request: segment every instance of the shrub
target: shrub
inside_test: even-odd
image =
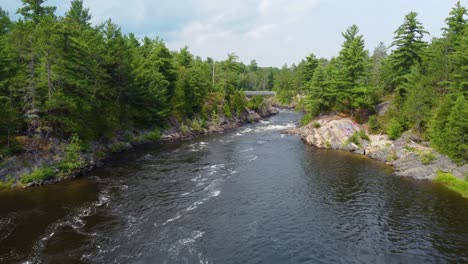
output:
[[[65,158],[61,161],[59,162],[57,166],[61,171],[66,173],[70,173],[74,170],[81,168],[84,164],[84,163],[83,159],[82,161],[80,156],[81,148],[81,141],[77,135],[73,135],[71,138],[70,143],[65,148]]]
[[[145,135],[144,134],[144,139],[150,141],[154,142],[159,140],[161,137],[161,133],[158,129],[154,130]]]
[[[420,153],[420,157],[421,161],[424,165],[428,165],[432,163],[432,160],[433,162],[436,158],[436,155],[431,152],[426,152],[428,153]]]
[[[364,130],[359,130],[361,131],[357,131],[351,135],[345,143],[346,145],[352,143],[356,144],[357,146],[361,146],[360,140],[367,140],[369,141],[370,139]]]
[[[368,127],[370,132],[373,133],[378,133],[380,130],[380,126],[379,124],[376,116],[371,116],[368,121]]]
[[[317,122],[314,122],[313,125],[313,127],[317,129],[321,127],[321,124]]]
[[[225,115],[227,118],[231,118],[232,117],[232,113],[231,109],[228,104],[224,104],[223,107],[223,111]]]
[[[219,116],[216,111],[213,110],[211,116],[211,122],[213,126],[218,127],[220,124],[220,120]]]
[[[185,123],[184,123],[180,125],[180,129],[182,134],[184,134],[184,135],[188,133],[190,129],[189,128]]]
[[[203,120],[200,119],[200,118],[196,118],[192,120],[191,125],[192,130],[196,132],[202,132],[203,130],[204,124]]]
[[[237,116],[239,116],[247,104],[247,100],[244,92],[242,91],[238,91],[240,92],[237,92],[233,95],[231,105],[232,110],[236,113]]]
[[[6,180],[4,181],[0,181],[0,188],[12,188],[10,187],[14,184],[15,180],[12,175],[7,175]]]
[[[248,108],[253,110],[256,111],[260,109],[265,106],[264,100],[263,97],[259,96],[254,96],[248,101],[247,106]]]
[[[53,168],[49,167],[45,167],[43,168],[35,168],[33,172],[30,174],[26,174],[22,175],[20,180],[22,184],[27,184],[33,182],[41,182],[41,181],[50,179],[55,178],[55,174]]]
[[[390,120],[390,121],[387,128],[387,133],[390,139],[395,140],[399,138],[400,137],[403,130],[403,126],[399,123],[397,119],[394,118]]]
[[[366,132],[363,130],[358,131],[360,132],[356,132],[361,139],[364,140],[370,141],[370,139]]]
[[[306,113],[308,114],[305,114],[302,118],[300,122],[302,126],[308,125],[313,119],[313,117],[310,113]]]

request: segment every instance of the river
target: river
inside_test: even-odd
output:
[[[391,167],[361,156],[338,151],[318,150],[303,143],[298,137],[281,134],[283,130],[294,126],[300,114],[289,111],[282,111],[268,121],[250,125],[219,135],[213,135],[182,142],[149,145],[118,155],[105,166],[80,179],[32,189],[0,192],[0,263],[246,263],[468,263],[468,200],[436,184],[393,176]]]

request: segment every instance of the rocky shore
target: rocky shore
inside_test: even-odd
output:
[[[5,160],[0,163],[0,182],[3,186],[20,187],[30,187],[51,184],[64,180],[82,176],[103,165],[112,154],[128,150],[136,146],[156,142],[173,141],[183,139],[189,139],[201,135],[217,133],[221,133],[227,130],[237,128],[247,123],[253,123],[278,113],[277,109],[271,106],[266,106],[256,111],[246,108],[237,116],[229,118],[221,114],[216,120],[207,120],[205,126],[196,128],[190,127],[174,118],[168,119],[167,122],[169,128],[160,132],[156,130],[134,130],[122,131],[111,140],[104,140],[91,142],[87,148],[79,154],[79,158],[82,165],[77,169],[66,173],[60,172],[56,167],[54,170],[59,177],[51,177],[45,180],[21,183],[21,177],[32,173],[36,168],[55,167],[64,159],[67,142],[63,142],[57,139],[51,138],[42,145],[42,150],[29,150],[22,154],[11,157]]]
[[[392,165],[396,175],[410,177],[418,179],[429,180],[435,179],[437,171],[449,172],[462,180],[468,172],[468,165],[459,166],[451,161],[447,156],[441,154],[430,148],[428,143],[410,133],[406,133],[396,140],[390,140],[386,134],[373,135],[368,133],[365,126],[359,125],[350,118],[333,115],[331,116],[323,116],[315,120],[308,125],[303,127],[291,130],[290,134],[299,135],[305,142],[318,148],[342,150],[348,151],[366,156]]]

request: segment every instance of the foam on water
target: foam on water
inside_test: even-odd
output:
[[[169,219],[164,222],[163,225],[165,225],[169,223],[173,222],[182,218],[182,215],[178,213],[177,215],[172,218]]]
[[[238,152],[242,153],[249,152],[254,150],[254,148],[249,148],[247,149],[245,149]]]

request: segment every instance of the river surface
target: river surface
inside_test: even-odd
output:
[[[222,135],[214,135],[176,143],[149,145],[120,155],[86,177],[53,185],[25,190],[0,192],[0,263],[271,263],[468,263],[468,200],[436,184],[392,176],[392,170],[387,166],[360,156],[338,151],[318,150],[304,144],[298,137],[283,135],[281,131],[294,126],[300,114],[283,111],[270,120],[242,127]]]

